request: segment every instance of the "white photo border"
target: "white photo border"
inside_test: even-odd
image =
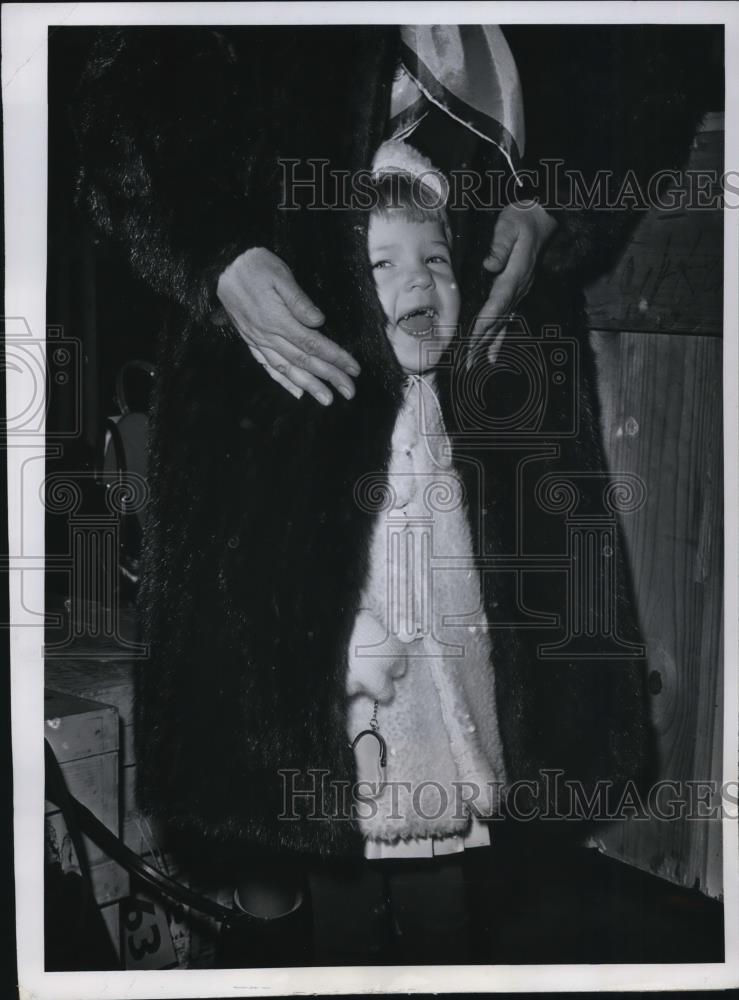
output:
[[[43,616],[29,609],[44,608],[44,510],[42,499],[45,442],[43,430],[7,441],[11,630],[11,699],[14,776],[14,818],[18,973],[22,996],[53,1000],[250,995],[373,993],[714,989],[739,985],[739,844],[736,818],[723,820],[724,905],[726,954],[723,964],[321,968],[290,970],[175,970],[163,972],[45,973],[43,947],[43,746],[37,735],[43,694]],[[408,23],[653,23],[724,23],[726,36],[726,165],[739,167],[739,8],[730,3],[455,3],[423,3],[112,3],[4,4],[2,11],[2,64],[4,135],[6,262],[5,311],[7,333],[26,337],[45,359],[47,183],[47,39],[49,27],[117,24]],[[739,640],[737,624],[739,543],[737,457],[739,418],[739,298],[739,212],[725,209],[724,279],[725,601],[724,781],[736,781],[739,752],[737,727]],[[44,388],[7,370],[7,413],[19,413]]]

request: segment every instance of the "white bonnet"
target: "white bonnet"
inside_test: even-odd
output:
[[[378,179],[385,175],[395,173],[405,173],[416,179],[436,195],[439,203],[425,207],[442,209],[446,204],[449,192],[449,186],[446,178],[442,172],[433,166],[432,162],[411,145],[399,140],[388,140],[379,147],[373,159],[372,168],[373,178]]]

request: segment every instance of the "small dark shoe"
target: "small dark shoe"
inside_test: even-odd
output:
[[[277,968],[304,967],[312,965],[312,924],[309,899],[305,897],[296,908],[283,916],[272,918],[260,918],[245,912],[222,925],[216,948],[214,967],[221,969],[246,968]]]

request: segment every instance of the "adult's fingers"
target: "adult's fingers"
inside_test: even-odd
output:
[[[495,281],[492,291],[474,322],[467,353],[467,366],[469,370],[485,342],[490,335],[502,328],[515,303],[518,286],[517,282],[507,278],[504,274]]]
[[[316,330],[326,321],[324,315],[297,283],[291,271],[285,266],[275,278],[274,287],[279,297],[286,308],[286,314],[278,320],[280,334],[305,353],[313,355],[330,364],[343,369],[350,375],[357,376],[360,372],[360,367],[352,356],[328,337]]]
[[[317,327],[325,323],[325,317],[321,311],[297,283],[290,269],[285,265],[274,277],[274,287],[282,300],[297,321],[304,326]]]
[[[261,349],[266,359],[273,369],[296,386],[308,392],[319,402],[326,407],[333,401],[333,396],[328,387],[308,370],[297,366],[288,361],[282,354],[272,348],[262,344]]]
[[[275,370],[272,366],[266,359],[261,351],[255,346],[248,344],[249,349],[259,364],[263,366],[269,376],[294,396],[295,398],[300,399],[304,393],[304,390],[290,381],[286,376]]]
[[[528,287],[527,276],[522,274],[518,268],[512,268],[510,261],[508,267],[494,282],[489,296],[477,317],[473,326],[467,353],[467,370],[469,371],[482,352],[491,336],[503,329],[510,314]]]
[[[473,338],[477,335],[482,335],[499,323],[504,322],[515,305],[522,289],[519,275],[504,272],[494,282],[487,300],[476,320],[473,329]]]
[[[268,375],[275,381],[294,396],[296,399],[300,399],[304,393],[303,389],[295,385],[285,376],[273,369],[271,365],[267,364],[264,367]]]
[[[270,330],[284,338],[296,351],[315,357],[319,360],[338,369],[342,369],[347,374],[355,377],[359,375],[361,370],[359,365],[349,352],[342,348],[326,335],[317,330],[307,328],[293,316],[286,306],[284,310],[272,315],[270,322]]]
[[[266,359],[260,349],[247,342],[249,349],[257,361],[265,370],[269,376],[289,392],[296,398],[301,398],[303,394],[303,390],[299,387],[293,384],[288,378],[277,371],[272,366]]]
[[[506,266],[515,246],[519,236],[519,227],[509,215],[503,214],[494,228],[492,244],[489,252],[483,262],[483,267],[487,270],[494,273],[500,273]]]
[[[479,315],[480,324],[484,331],[491,328],[491,321],[504,319],[527,292],[532,282],[536,261],[536,250],[533,241],[524,235],[517,240],[504,269],[494,281],[486,303]]]
[[[325,353],[343,360],[355,372],[359,373],[359,367],[349,354],[341,349],[322,334],[299,326],[281,306],[281,315],[276,318],[272,315],[269,320],[271,326],[276,327],[279,321],[287,319],[290,324],[296,324],[293,336],[305,349],[295,346],[294,340],[274,332],[260,332],[258,328],[251,327],[247,330],[236,316],[231,319],[254,356],[273,378],[299,398],[305,389],[324,405],[330,404],[333,398],[330,391],[320,380],[330,383],[349,400],[355,395],[354,383],[344,370],[328,363],[308,351],[318,349],[320,341],[326,345]]]
[[[324,382],[330,384],[340,392],[348,399],[353,398],[355,390],[353,381],[342,369],[325,361],[314,353],[297,347],[293,342],[275,332],[269,338],[267,345],[270,349],[281,355],[289,365],[285,373],[295,382],[295,370],[308,372]]]

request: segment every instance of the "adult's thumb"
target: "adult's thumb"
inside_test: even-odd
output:
[[[326,322],[323,314],[307,295],[297,284],[291,274],[284,279],[283,286],[279,289],[281,296],[295,319],[302,324],[310,326],[318,326]]]
[[[483,261],[483,268],[488,271],[494,273],[500,272],[504,267],[507,260],[507,256],[498,252],[490,252]]]

